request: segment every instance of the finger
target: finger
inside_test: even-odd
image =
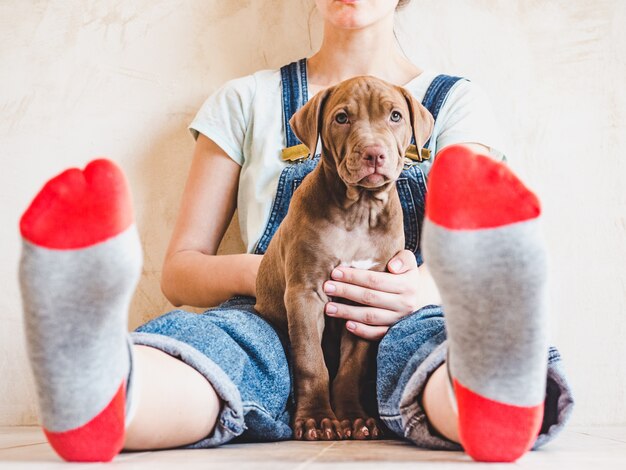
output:
[[[339,297],[350,300],[361,304],[384,309],[398,311],[403,309],[402,297],[398,294],[385,292],[367,288],[356,285],[334,281],[326,281],[324,284],[324,292],[333,297]]]
[[[396,274],[400,274],[417,268],[417,264],[416,259],[414,253],[410,251],[405,249],[397,253],[388,263],[387,268],[391,273]]]
[[[359,286],[379,291],[398,294],[405,291],[406,287],[402,279],[398,279],[396,274],[387,273],[347,267],[337,267],[331,273],[331,278],[342,282]]]
[[[327,315],[336,318],[355,321],[361,323],[373,326],[390,326],[402,317],[399,313],[379,308],[350,305],[330,302],[326,304],[325,311]]]
[[[387,332],[389,327],[385,326],[373,326],[367,325],[360,323],[350,321],[346,323],[346,328],[352,333],[364,339],[371,340],[380,340]]]

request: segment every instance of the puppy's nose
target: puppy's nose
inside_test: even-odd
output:
[[[368,167],[379,167],[383,166],[387,158],[386,153],[384,147],[377,145],[371,145],[363,148],[362,153],[362,157],[364,161]]]

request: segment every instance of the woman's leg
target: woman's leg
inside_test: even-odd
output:
[[[424,410],[430,423],[436,431],[446,438],[456,443],[460,442],[458,427],[458,412],[455,400],[450,386],[447,366],[445,362],[434,371],[426,383],[423,394],[422,401]]]
[[[422,243],[425,258],[441,293],[445,309],[445,325],[442,311],[436,307],[427,307],[393,326],[381,342],[379,356],[379,402],[382,417],[393,430],[425,447],[445,449],[459,448],[458,442],[476,460],[511,461],[548,441],[557,434],[570,414],[573,402],[559,365],[559,353],[547,345],[545,326],[545,253],[537,224],[539,210],[537,200],[507,168],[487,158],[471,154],[468,150],[450,147],[439,155],[431,170]]]
[[[273,329],[253,312],[254,299],[230,302],[231,307],[202,315],[176,311],[153,320],[129,335],[127,331],[129,302],[141,271],[141,246],[133,221],[130,195],[122,172],[109,160],[96,160],[83,170],[69,169],[46,183],[22,217],[20,226],[23,242],[20,275],[27,345],[36,384],[42,425],[48,441],[61,457],[70,461],[109,461],[123,449],[148,449],[177,446],[199,447],[220,445],[243,433],[247,429],[252,436],[270,439],[288,438],[291,434],[286,410],[290,387],[289,371],[281,343]]]
[[[127,426],[124,450],[142,450],[178,447],[194,443],[210,435],[214,429],[220,410],[221,402],[215,391],[206,378],[189,365],[155,348],[134,345],[133,349],[135,374],[134,382],[135,390],[133,396],[135,411]]]
[[[202,314],[198,314],[177,310],[158,317],[141,326],[129,335],[140,355],[134,359],[141,361],[135,373],[141,376],[133,387],[139,396],[137,415],[130,418],[128,448],[166,445],[170,438],[178,440],[179,444],[192,448],[212,447],[225,443],[238,436],[250,440],[278,440],[290,438],[292,434],[289,413],[291,382],[285,351],[278,336],[271,326],[254,312],[254,298],[236,297]],[[194,429],[187,429],[184,435],[176,433],[170,436],[151,436],[153,423],[161,423],[166,427],[181,421],[186,427],[186,413],[194,414]],[[164,388],[159,394],[144,391],[144,387]],[[162,408],[169,410],[169,416],[152,416]],[[147,444],[137,442],[147,438]],[[149,384],[144,386],[141,377]],[[165,370],[154,370],[156,366]],[[132,402],[136,401],[133,391]]]

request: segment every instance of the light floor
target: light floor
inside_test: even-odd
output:
[[[421,450],[408,443],[393,441],[356,442],[352,441],[334,442],[290,442],[251,444],[233,444],[214,449],[124,453],[115,458],[110,466],[137,469],[181,468],[186,469],[268,469],[272,470],[293,469],[375,468],[376,470],[409,468],[413,469],[421,465],[425,468],[450,469],[512,468],[573,470],[580,469],[626,469],[626,427],[606,427],[580,428],[572,427],[563,432],[559,438],[539,451],[528,453],[515,464],[474,464],[464,453]],[[41,431],[34,427],[0,427],[0,469],[29,468],[43,469],[72,468],[96,468],[91,464],[69,464],[61,462],[47,443]]]

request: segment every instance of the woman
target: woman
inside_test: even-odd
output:
[[[399,0],[315,0],[324,21],[324,38],[320,50],[306,61],[295,62],[281,71],[265,71],[229,82],[207,100],[190,127],[197,141],[179,215],[163,268],[162,290],[173,305],[211,306],[226,302],[203,316],[177,311],[153,320],[133,333],[129,357],[120,358],[113,386],[96,388],[84,379],[81,384],[101,399],[80,417],[59,421],[57,408],[78,407],[78,392],[70,399],[65,391],[72,389],[77,372],[62,372],[57,364],[42,363],[35,350],[48,348],[45,330],[27,326],[33,366],[37,378],[45,430],[54,448],[67,460],[109,460],[121,449],[152,449],[178,447],[206,447],[222,444],[239,435],[252,440],[290,439],[290,377],[283,344],[272,328],[252,312],[256,275],[264,248],[278,222],[267,220],[277,200],[291,195],[275,195],[280,177],[302,178],[314,162],[294,168],[280,159],[280,151],[291,141],[282,116],[294,111],[282,99],[287,91],[298,106],[320,90],[356,75],[373,75],[408,89],[421,101],[430,98],[437,119],[429,147],[434,155],[454,143],[491,156],[499,156],[500,142],[484,96],[469,82],[422,71],[404,56],[394,38],[393,23]],[[348,268],[336,269],[326,287],[334,296],[360,301],[365,291],[375,292],[367,306],[350,306],[329,302],[325,313],[348,320],[347,329],[365,339],[382,340],[378,360],[378,406],[383,421],[394,433],[430,448],[461,449],[460,442],[479,460],[514,460],[533,444],[540,445],[558,433],[572,407],[566,383],[559,371],[559,354],[551,349],[548,370],[548,392],[540,438],[523,436],[523,447],[494,451],[501,443],[483,445],[469,435],[473,432],[460,418],[451,382],[459,376],[448,370],[444,344],[445,332],[438,290],[426,264],[422,263],[418,240],[423,207],[424,175],[430,167],[427,162],[409,172],[415,206],[413,244],[390,260],[388,273],[375,274]],[[64,342],[63,350],[74,348],[74,357],[94,355],[106,362],[108,346],[120,354],[123,335],[119,330],[76,347]],[[247,254],[217,256],[215,252],[237,206]],[[24,299],[33,299],[42,288],[28,279],[42,268],[22,263]],[[31,207],[23,219],[22,232],[27,242],[36,239],[25,220],[41,218],[42,210]],[[31,300],[25,300],[26,316],[43,325],[42,315]],[[125,323],[127,304],[108,314]],[[94,447],[92,429],[100,429],[100,451],[84,450]],[[134,283],[126,280],[118,295],[126,300]],[[63,387],[49,385],[63,374]],[[544,394],[546,369],[538,386]],[[126,408],[126,426],[118,413]],[[90,373],[101,378],[97,366]]]

